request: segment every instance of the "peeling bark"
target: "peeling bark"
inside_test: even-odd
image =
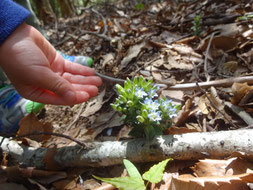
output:
[[[235,152],[239,152],[247,158],[253,158],[253,132],[252,128],[247,130],[222,131],[216,132],[190,133],[179,135],[172,135],[160,136],[151,141],[148,141],[144,139],[137,139],[122,141],[116,141],[96,142],[88,144],[87,149],[78,145],[60,148],[55,150],[54,154],[50,153],[51,157],[46,159],[50,159],[62,168],[67,167],[78,167],[91,166],[96,167],[120,164],[125,157],[133,162],[141,162],[160,161],[169,158],[184,160],[191,160],[207,158],[219,159],[230,156]],[[5,151],[21,164],[27,166],[31,166],[39,168],[46,168],[45,164],[43,160],[47,152],[51,149],[45,148],[33,148],[20,145],[15,141],[5,138],[1,146],[4,152]]]

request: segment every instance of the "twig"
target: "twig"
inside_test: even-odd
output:
[[[213,32],[209,40],[209,41],[206,51],[204,65],[204,70],[206,78],[206,81],[209,82],[210,80],[210,75],[208,73],[208,59],[209,51],[213,38],[215,33]]]
[[[239,77],[223,79],[206,82],[199,82],[198,85],[202,88],[208,88],[212,86],[217,87],[221,87],[219,86],[226,87],[231,86],[232,84],[236,82],[241,83],[246,82],[249,84],[253,84],[253,76],[245,76],[243,77]],[[172,85],[169,81],[169,83],[165,81],[160,81],[160,85],[159,83],[155,84],[162,87],[162,88],[166,88],[168,90],[195,90],[199,89],[196,83],[188,83]],[[110,82],[115,83],[123,84],[125,81],[124,79],[120,79],[101,74],[102,73],[94,72],[103,79]]]
[[[69,130],[78,120],[81,114],[84,107],[85,103],[82,103],[77,114],[75,118],[72,122],[73,123],[69,124],[65,131],[65,132]]]
[[[113,38],[112,38],[104,34],[100,34],[95,32],[85,31],[83,29],[82,34],[87,34],[94,35],[98,37],[102,38],[108,41],[111,41],[115,39]]]
[[[253,76],[245,76],[243,77],[239,77],[223,79],[206,82],[200,82],[197,84],[202,88],[208,88],[212,86],[217,87],[221,87],[219,86],[226,87],[231,86],[232,84],[236,82],[241,83],[246,82],[249,84],[253,84]],[[198,89],[198,86],[197,87],[196,83],[185,83],[183,84],[179,84],[167,87],[168,90],[194,90]],[[164,84],[166,84],[165,82]]]
[[[54,47],[60,46],[61,45],[67,41],[71,39],[70,35],[69,37],[67,37],[61,41],[54,45]]]
[[[84,143],[70,136],[58,133],[50,132],[35,132],[31,133],[19,136],[13,137],[10,139],[17,139],[21,138],[26,137],[37,135],[49,135],[53,136],[62,137],[70,140],[75,142],[80,145],[84,147],[86,147],[88,146]]]
[[[201,91],[201,92],[205,94],[206,97],[210,103],[210,105],[224,117],[224,119],[237,129],[238,128],[239,128],[237,125],[232,122],[231,121],[228,117],[227,119],[227,116],[220,110],[219,109],[213,102],[207,94],[207,92],[201,88],[198,84],[198,82],[196,82],[196,84]]]

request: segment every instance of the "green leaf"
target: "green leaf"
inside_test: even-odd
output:
[[[138,11],[144,10],[145,6],[143,3],[138,3],[136,6],[136,10],[140,10]]]
[[[155,165],[150,168],[149,171],[146,172],[142,175],[143,179],[144,179],[152,183],[158,183],[162,180],[163,176],[164,170],[168,162],[169,161],[173,159],[167,159]]]
[[[107,178],[101,178],[93,175],[93,177],[99,180],[103,181],[112,185],[122,190],[145,190],[146,188],[142,179],[133,177],[125,177]]]
[[[125,166],[125,169],[126,167],[128,173],[130,177],[138,178],[142,180],[142,179],[141,175],[137,169],[134,165],[134,164],[129,161],[130,160],[124,159],[123,162]]]

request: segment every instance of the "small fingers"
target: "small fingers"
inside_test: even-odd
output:
[[[84,102],[88,100],[89,100],[90,96],[88,92],[82,91],[76,91],[75,94],[75,99],[74,97],[73,101],[66,101],[66,98],[60,96],[47,90],[38,88],[36,89],[34,89],[29,87],[22,93],[23,92],[19,92],[23,97],[31,100],[37,102],[46,104],[61,105],[72,105]],[[28,92],[30,93],[27,93]]]
[[[93,85],[84,85],[74,84],[72,85],[75,90],[75,91],[79,93],[80,92],[84,92],[88,93],[90,97],[93,97],[97,95],[98,93],[98,87]]]
[[[66,72],[77,75],[88,76],[94,76],[94,69],[91,68],[86,66],[81,65],[77,63],[72,62],[67,60],[65,60],[64,68],[64,72]]]
[[[69,73],[64,73],[62,77],[68,81],[73,84],[89,85],[100,86],[102,83],[102,81],[100,77],[94,76],[89,76],[85,77],[87,76],[77,75],[73,75]]]

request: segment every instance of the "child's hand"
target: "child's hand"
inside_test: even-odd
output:
[[[89,98],[97,95],[98,91],[97,87],[101,85],[102,81],[99,77],[94,76],[94,70],[90,68],[63,59],[56,51],[53,47],[37,30],[30,26],[23,23],[10,35],[0,47],[0,64],[10,80],[20,94],[22,96],[33,101],[49,104],[64,105],[71,105],[87,101]]]

